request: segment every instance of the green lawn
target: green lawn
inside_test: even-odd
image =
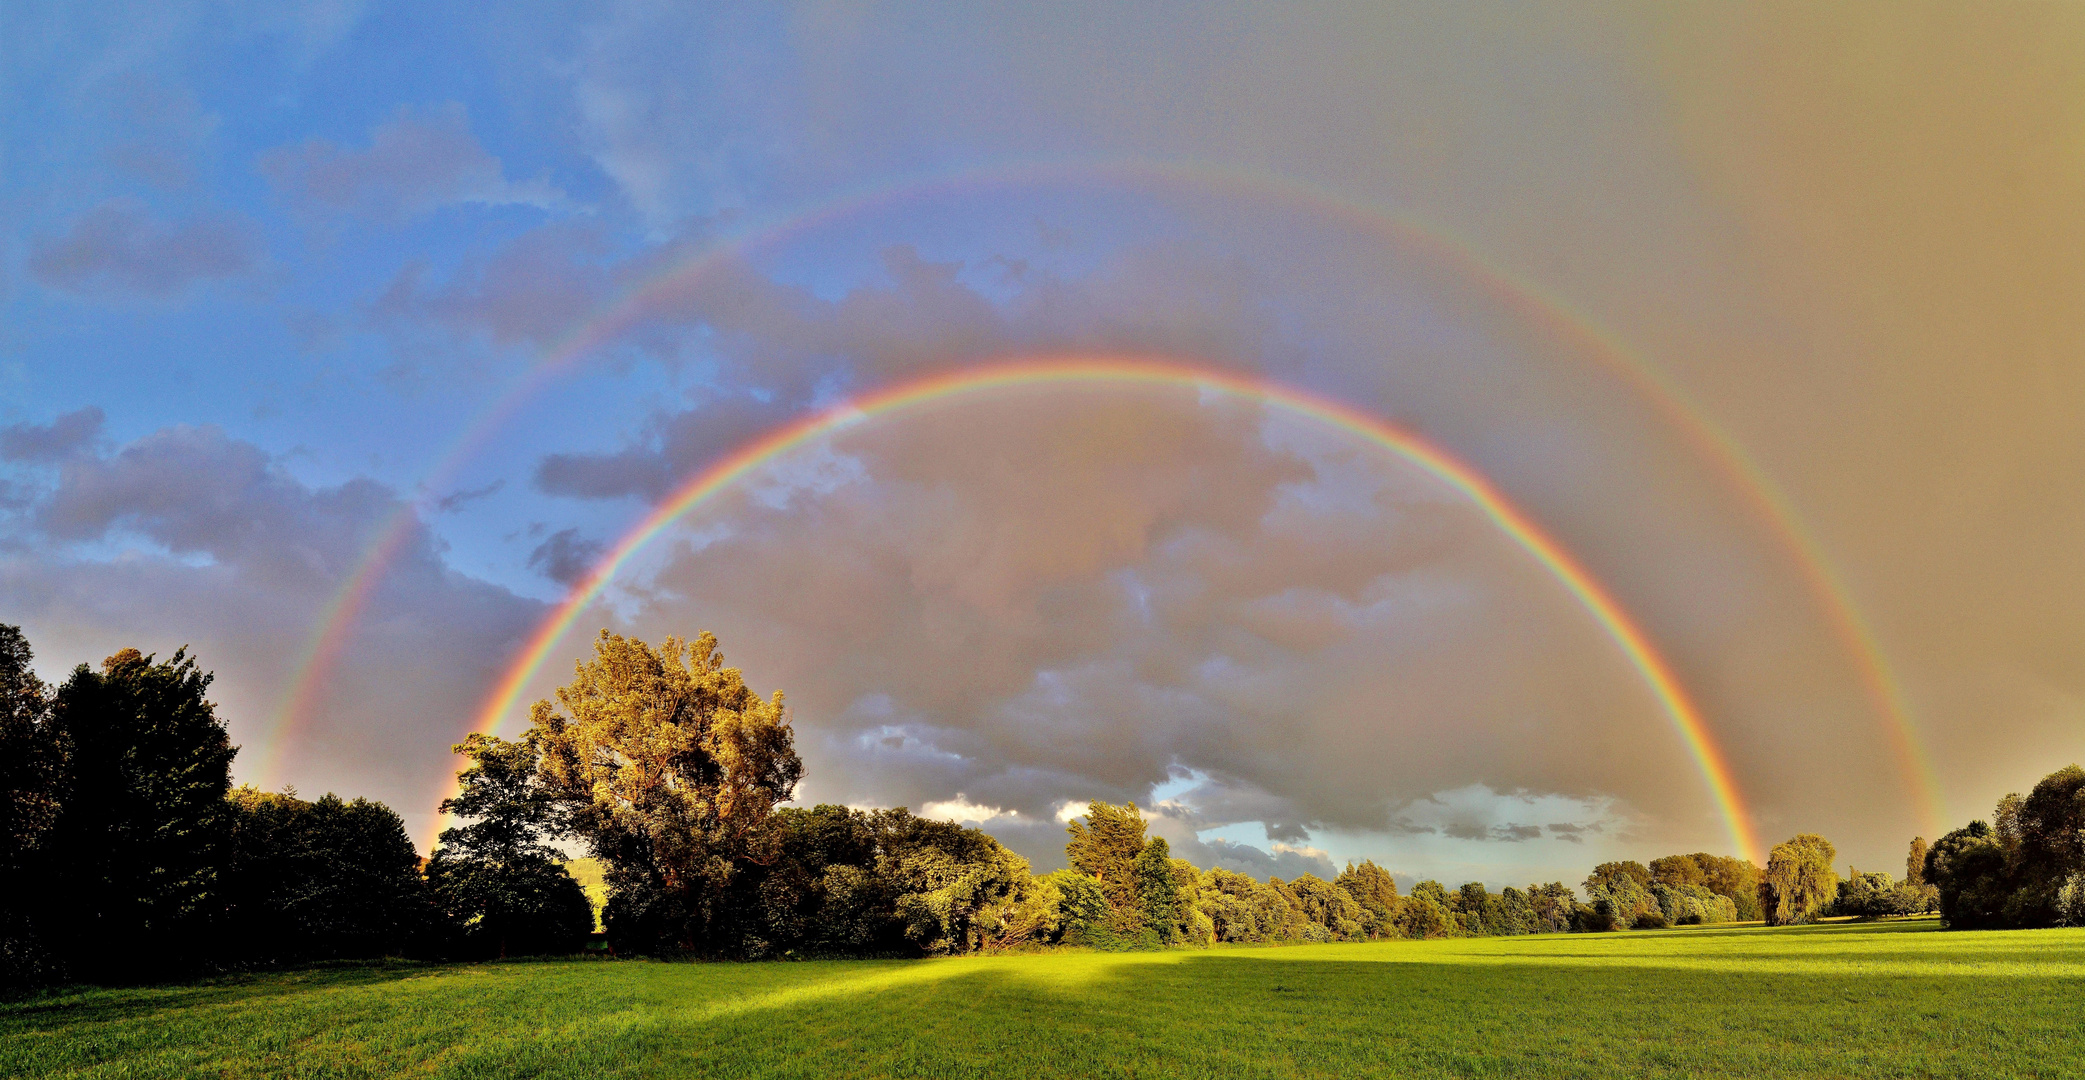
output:
[[[906,962],[711,964],[571,960],[473,965],[340,967],[155,988],[69,992],[0,1006],[0,1076],[356,1076],[1134,1077],[1443,1076],[2085,1076],[2085,930],[1943,933],[1926,920],[1774,930],[1747,928],[1127,954],[1066,953]]]

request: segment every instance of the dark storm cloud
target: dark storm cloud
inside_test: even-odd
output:
[[[581,538],[576,527],[558,531],[532,550],[528,559],[528,565],[553,581],[569,587],[582,579],[599,559],[606,546],[600,541]]]
[[[545,184],[513,184],[504,177],[500,161],[485,150],[471,130],[465,106],[452,102],[423,110],[401,105],[391,120],[373,129],[367,149],[346,149],[326,140],[312,139],[299,146],[274,149],[260,158],[260,170],[279,190],[302,207],[354,213],[381,220],[396,221],[449,203],[553,205],[560,195]]]
[[[0,460],[34,464],[46,464],[61,460],[87,448],[99,437],[104,420],[103,410],[96,406],[88,406],[59,416],[48,424],[18,423],[0,429]]]
[[[225,213],[205,213],[174,222],[154,219],[142,202],[127,197],[106,201],[75,221],[63,236],[34,241],[27,265],[31,277],[48,288],[89,295],[130,293],[154,297],[171,297],[197,282],[243,275],[255,267],[261,255],[259,243],[246,221]]]

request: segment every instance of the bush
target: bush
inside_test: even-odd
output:
[[[1670,924],[1661,912],[1647,912],[1637,916],[1630,927],[1637,930],[1659,930],[1668,929]]]

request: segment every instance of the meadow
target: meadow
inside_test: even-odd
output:
[[[569,959],[452,965],[368,964],[235,977],[184,985],[55,992],[0,1005],[0,1075],[28,1077],[609,1077],[613,1076],[834,1077],[1835,1076],[2085,1076],[2085,930],[1941,932],[1933,919],[1778,928],[1751,927],[1107,954],[1076,951],[921,960],[724,964]]]

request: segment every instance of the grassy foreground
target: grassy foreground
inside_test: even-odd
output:
[[[1092,1077],[1615,1076],[2085,1076],[2085,930],[1944,933],[1924,921],[1782,929],[1745,928],[1110,955],[1065,953],[907,962],[711,964],[571,960],[447,966],[374,965],[235,978],[182,986],[68,992],[0,1005],[0,1075],[33,1077],[364,1076]]]

